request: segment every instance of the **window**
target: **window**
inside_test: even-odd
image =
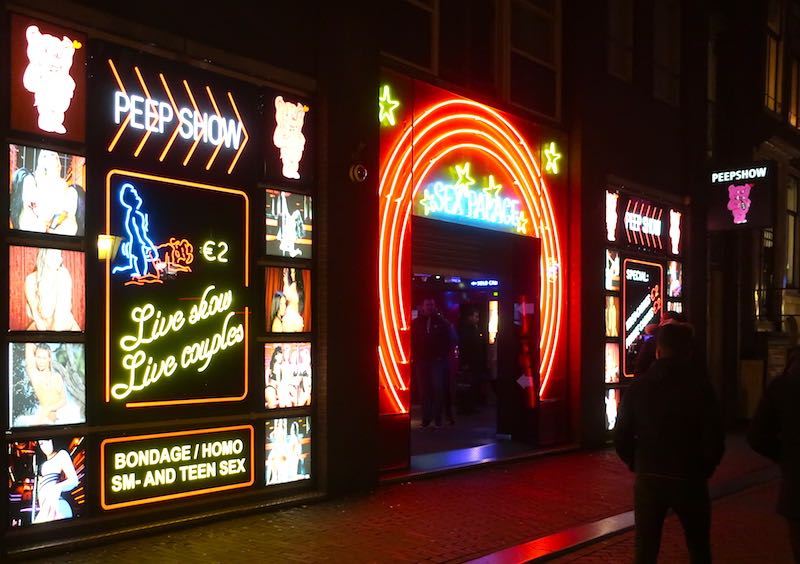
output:
[[[629,82],[632,82],[633,64],[633,29],[634,25],[633,0],[608,0],[608,25],[607,48],[607,61],[609,74]]]
[[[714,153],[716,118],[717,80],[716,36],[712,29],[712,34],[707,46],[707,108],[706,131],[706,155],[708,159],[712,158]]]
[[[380,19],[382,23],[381,36],[381,49],[388,55],[425,70],[436,73],[436,57],[434,51],[435,39],[436,0],[383,0],[381,8],[382,15]]]
[[[782,110],[782,71],[783,43],[781,39],[782,19],[782,8],[780,0],[769,0],[767,26],[766,64],[765,81],[765,107],[779,114]]]
[[[681,25],[680,2],[676,0],[656,0],[654,4],[653,17],[653,89],[654,97],[672,105],[678,105],[680,100],[680,59]]]
[[[513,103],[546,115],[557,116],[559,111],[558,103],[560,54],[558,50],[560,31],[557,25],[556,12],[559,6],[557,0],[511,0],[510,22],[511,41],[509,63],[509,99]]]
[[[796,128],[800,128],[800,97],[798,93],[800,89],[800,62],[796,58],[792,63],[791,69],[790,88],[790,103],[788,117],[790,124]]]
[[[438,66],[441,77],[445,79],[491,95],[497,92],[495,76],[497,49],[497,25],[496,2],[492,0],[440,0],[439,7],[439,57]]]
[[[786,233],[786,287],[796,287],[798,280],[797,276],[798,272],[796,245],[796,241],[798,234],[798,179],[793,176],[789,176],[786,193],[787,202]]]

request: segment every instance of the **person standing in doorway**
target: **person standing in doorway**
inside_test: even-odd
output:
[[[446,389],[448,382],[448,360],[450,351],[453,345],[451,325],[438,311],[435,299],[425,298],[422,303],[418,317],[412,323],[411,331],[412,345],[412,357],[417,382],[420,387],[423,412],[422,427],[426,429],[433,421],[437,427],[441,426]]]
[[[482,385],[486,379],[487,369],[487,355],[485,337],[481,332],[479,325],[480,319],[480,314],[477,308],[471,307],[463,318],[459,328],[459,384],[462,391],[460,405],[462,412],[466,414],[473,413],[482,402]]]
[[[800,347],[795,347],[790,351],[786,369],[783,373],[769,384],[760,402],[747,434],[748,443],[757,452],[780,464],[782,477],[778,502],[778,512],[787,520],[795,561],[800,563],[800,411],[795,403],[800,395]]]
[[[692,334],[689,325],[672,323],[660,326],[656,342],[656,360],[643,375],[636,379],[623,397],[614,432],[614,441],[618,455],[636,475],[634,491],[636,563],[656,563],[660,547],[663,522],[670,507],[676,513],[683,527],[692,563],[711,562],[710,532],[711,508],[708,490],[708,480],[720,462],[724,451],[724,435],[717,401],[709,378],[690,361]]]

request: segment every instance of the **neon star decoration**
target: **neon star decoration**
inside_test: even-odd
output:
[[[483,188],[483,191],[491,196],[498,196],[502,188],[502,185],[496,184],[493,175],[489,175],[488,180],[488,185]]]
[[[475,184],[475,180],[470,176],[471,163],[467,162],[461,165],[455,165],[455,169],[458,177],[455,186],[463,186],[468,188]]]
[[[550,142],[546,149],[543,151],[546,159],[545,167],[545,171],[551,174],[555,175],[559,174],[559,169],[558,160],[562,159],[562,154],[558,152],[557,146],[555,142]]]
[[[396,121],[394,113],[399,106],[400,102],[391,98],[391,93],[389,85],[383,85],[380,92],[379,101],[379,120],[382,125],[388,125],[392,126],[396,125]]]

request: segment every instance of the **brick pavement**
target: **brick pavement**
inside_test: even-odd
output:
[[[756,563],[789,564],[793,562],[785,523],[774,511],[777,488],[777,480],[767,483],[715,501],[712,512],[712,548],[715,561],[730,564],[751,564]],[[552,561],[560,563],[590,564],[604,562],[620,563],[632,561],[634,550],[634,532],[629,532],[608,539]],[[659,561],[672,564],[688,563],[689,559],[679,521],[674,517],[669,517],[665,524]]]
[[[341,562],[436,562],[461,561],[632,509],[631,476],[611,450],[555,455],[402,483],[384,485],[368,495],[262,513],[86,549],[39,561],[62,562],[162,562],[324,561]],[[765,468],[768,463],[747,449],[740,437],[733,437],[716,480],[720,482]]]

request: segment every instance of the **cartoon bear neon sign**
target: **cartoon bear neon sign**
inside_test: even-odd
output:
[[[727,208],[732,214],[734,224],[743,224],[747,222],[747,215],[751,205],[751,201],[749,197],[752,186],[750,183],[742,185],[730,185],[728,188],[729,200]]]

